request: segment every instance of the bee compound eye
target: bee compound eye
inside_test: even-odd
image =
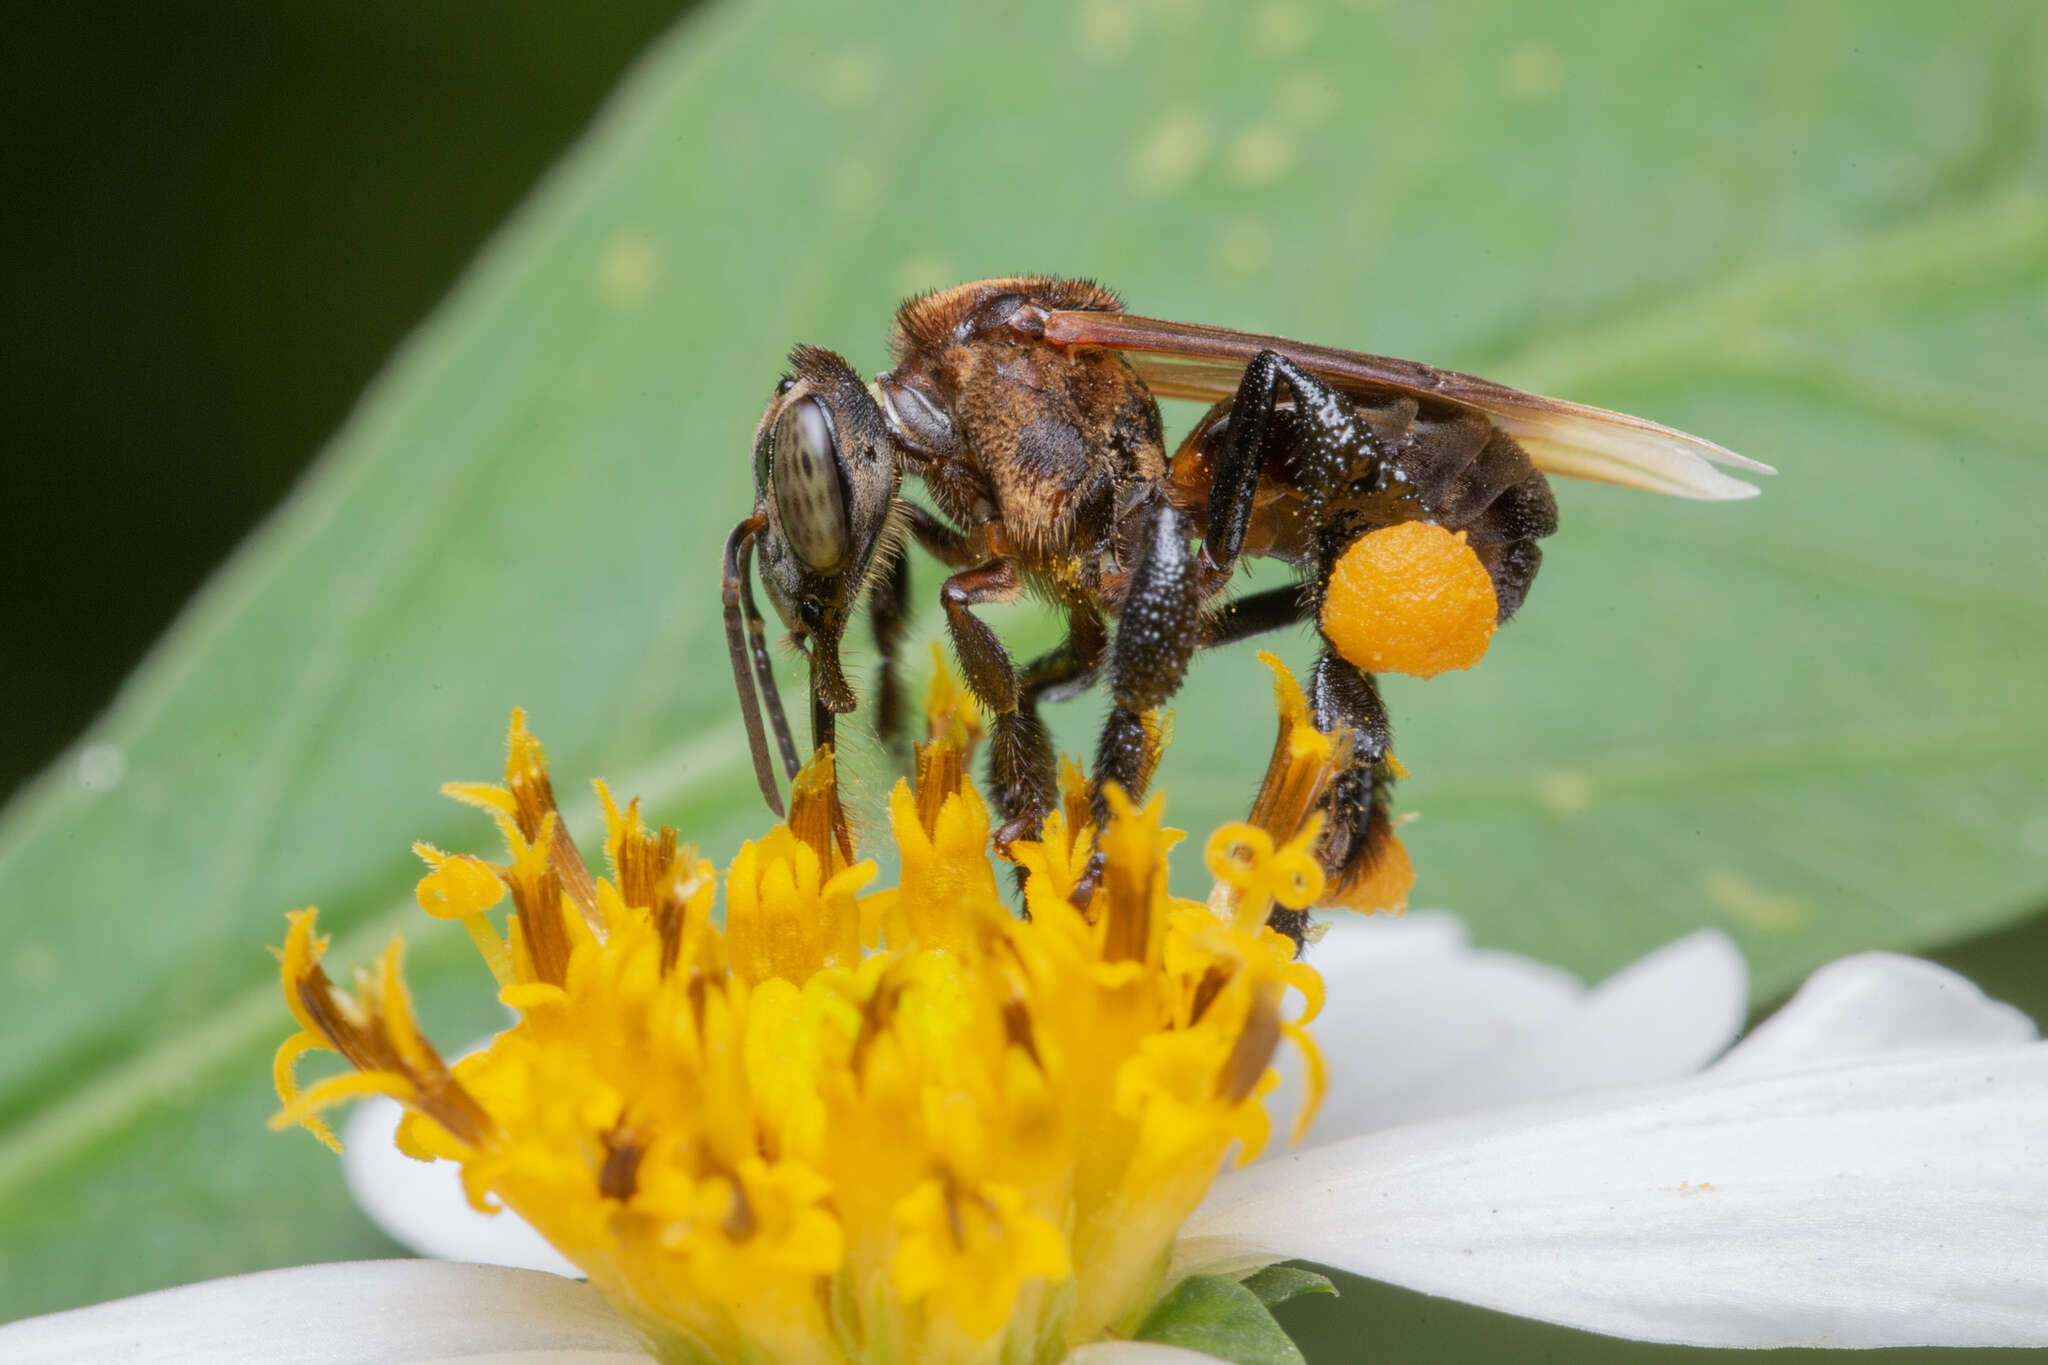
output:
[[[823,573],[838,568],[846,557],[848,541],[847,502],[832,425],[820,403],[806,396],[789,405],[777,423],[773,461],[773,480],[776,511],[785,539],[801,560],[814,571]]]

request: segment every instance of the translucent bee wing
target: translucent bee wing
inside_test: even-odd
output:
[[[1548,473],[1698,499],[1725,500],[1754,497],[1759,489],[1722,471],[1719,465],[1766,476],[1775,469],[1699,437],[1634,416],[1525,392],[1486,379],[1417,362],[1311,345],[1286,339],[1123,314],[1075,310],[1046,313],[1043,338],[1053,344],[1103,347],[1124,352],[1157,396],[1217,403],[1234,395],[1245,365],[1260,351],[1271,349],[1331,381],[1342,390],[1362,395],[1407,394],[1454,404],[1482,412],[1524,448],[1538,467]]]

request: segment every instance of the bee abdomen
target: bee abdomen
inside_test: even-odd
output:
[[[1501,622],[1518,610],[1541,563],[1538,540],[1555,532],[1558,522],[1556,503],[1547,479],[1515,440],[1483,414],[1464,408],[1439,407],[1424,411],[1411,426],[1401,449],[1404,471],[1433,520],[1451,530],[1463,532],[1492,579]]]

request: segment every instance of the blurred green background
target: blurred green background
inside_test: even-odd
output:
[[[479,245],[578,133],[629,61],[688,3],[618,0],[574,13],[548,0],[436,0],[435,4],[187,0],[159,6],[86,2],[15,8],[0,62],[0,174],[8,209],[0,218],[9,314],[23,330],[0,374],[7,418],[0,608],[8,644],[0,658],[0,793],[10,792],[82,730],[207,574],[285,491],[400,340],[447,290]]]
[[[411,837],[469,848],[482,831],[433,795],[438,780],[490,771],[509,704],[531,706],[567,792],[604,773],[723,855],[758,818],[732,725],[706,550],[746,506],[744,440],[790,341],[821,341],[876,369],[888,306],[904,291],[1017,268],[1101,274],[1142,309],[1450,363],[1693,428],[1783,468],[1761,502],[1712,509],[1572,487],[1541,586],[1481,671],[1393,691],[1423,900],[1464,912],[1480,937],[1598,975],[1692,926],[1718,923],[1743,941],[1765,1003],[1826,957],[1868,945],[1930,950],[2048,1018],[2048,740],[2034,700],[2048,657],[2048,590],[2037,509],[2048,499],[2048,188],[2042,8],[2032,3],[1653,6],[1088,0],[1021,11],[713,5],[682,27],[444,302],[464,263],[542,176],[677,7],[450,3],[49,7],[15,16],[4,89],[11,299],[34,341],[11,352],[0,784],[58,758],[1,823],[0,1318],[257,1266],[389,1252],[351,1209],[324,1150],[264,1133],[267,1052],[286,1027],[262,954],[286,906],[318,900],[344,963],[403,927]],[[1378,1287],[1298,1308],[1324,1359],[1662,1358]],[[1164,780],[1190,826],[1226,816],[1260,764],[1231,724],[1259,673],[1241,650],[1196,670]],[[283,493],[406,332],[435,307],[287,507],[217,579],[93,731],[64,753],[208,570]],[[430,1026],[452,1040],[489,1017],[464,944],[428,931],[413,954]],[[1094,704],[1063,717],[1062,741],[1086,746]],[[1005,634],[1043,640],[1045,623],[1015,612]]]

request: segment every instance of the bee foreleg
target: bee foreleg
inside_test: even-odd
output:
[[[957,570],[972,568],[977,562],[976,550],[966,534],[950,525],[928,508],[906,499],[898,499],[896,505],[900,509],[906,529],[919,546],[948,567]]]
[[[766,664],[765,629],[752,599],[751,580],[754,539],[767,524],[765,515],[757,514],[736,526],[726,541],[722,561],[722,595],[724,622],[731,664],[758,783],[766,805],[779,817],[783,810],[760,708],[764,701],[772,704],[778,744],[790,777],[797,772],[793,743],[774,688],[773,669]],[[755,674],[759,673],[766,698],[757,695]]]
[[[965,681],[983,706],[997,715],[1017,710],[1019,697],[1016,673],[1009,655],[990,627],[971,611],[975,605],[1012,601],[1019,592],[1022,577],[1014,560],[998,558],[951,575],[942,586],[941,597],[954,647]]]
[[[909,604],[910,580],[907,557],[899,553],[883,572],[877,576],[868,592],[869,615],[878,655],[875,725],[876,733],[885,748],[900,749],[903,738],[903,697],[898,656],[906,629]]]
[[[1098,745],[1094,778],[1096,818],[1103,821],[1107,812],[1099,791],[1106,782],[1117,782],[1134,801],[1141,798],[1151,773],[1152,743],[1143,721],[1146,714],[1165,704],[1178,691],[1192,653],[1204,634],[1196,557],[1190,549],[1181,516],[1163,496],[1143,508],[1129,587],[1122,605],[1111,658],[1110,681],[1113,703]]]

